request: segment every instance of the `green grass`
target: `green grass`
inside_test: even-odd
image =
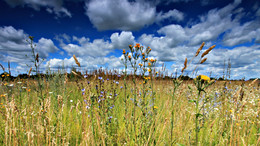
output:
[[[169,145],[172,141],[174,145],[180,144],[187,145],[194,145],[196,140],[195,131],[195,114],[196,108],[195,104],[188,101],[197,96],[197,91],[193,82],[188,81],[184,81],[176,91],[174,105],[172,105],[172,92],[174,88],[173,84],[171,80],[154,80],[154,105],[159,108],[154,110],[151,104],[151,89],[147,88],[148,95],[145,98],[147,103],[144,108],[139,101],[144,98],[137,93],[137,106],[133,102],[133,83],[127,80],[127,110],[125,110],[124,98],[125,90],[120,88],[124,81],[120,79],[114,80],[119,82],[118,86],[111,78],[108,82],[103,75],[104,83],[97,79],[90,78],[64,83],[66,77],[56,74],[50,81],[43,81],[43,87],[44,104],[39,104],[37,93],[38,84],[33,80],[23,80],[20,85],[17,81],[7,83],[3,81],[0,87],[1,98],[0,121],[0,141],[1,145],[94,145],[110,145],[114,144],[123,145]],[[235,82],[227,83],[219,81],[206,89],[206,93],[202,93],[201,98],[208,98],[208,102],[204,104],[204,112],[205,116],[199,118],[199,125],[200,127],[198,145],[255,145],[259,142],[260,122],[258,117],[260,105],[259,90],[259,86],[256,85],[250,86],[246,82],[243,88],[243,99],[241,100],[240,92],[237,94],[242,82]],[[143,87],[142,80],[137,80],[137,91],[141,91]],[[171,138],[171,121],[172,109],[174,113],[173,133]],[[98,97],[101,91],[107,92],[102,95],[107,99],[98,102]],[[132,121],[134,106],[136,106],[135,122]],[[82,88],[85,88],[85,95],[82,95]],[[149,87],[151,82],[149,80],[146,86]],[[97,85],[102,89],[95,90]],[[137,129],[134,130],[134,122]],[[15,86],[9,87],[10,83]],[[114,97],[114,93],[119,94]],[[203,103],[199,103],[201,108]],[[25,90],[21,87],[27,87]],[[110,99],[110,93],[113,93]],[[227,91],[225,88],[226,83]]]

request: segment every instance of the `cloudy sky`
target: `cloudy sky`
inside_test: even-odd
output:
[[[198,73],[209,75],[213,77],[221,77],[223,73],[224,61],[226,65],[229,59],[231,62],[231,79],[237,79],[245,77],[246,79],[260,77],[260,2],[256,0],[0,0],[0,63],[7,68],[7,62],[11,61],[11,70],[14,76],[15,74],[28,72],[30,64],[30,57],[31,50],[27,42],[28,36],[34,36],[34,41],[36,45],[36,50],[45,61],[41,65],[43,71],[50,67],[53,71],[63,66],[70,68],[76,65],[72,57],[75,54],[82,66],[81,70],[92,69],[96,69],[100,67],[111,69],[119,69],[123,67],[120,59],[122,56],[122,49],[128,50],[128,45],[138,43],[146,47],[150,46],[152,50],[150,57],[158,59],[157,68],[160,68],[164,62],[169,73],[177,71],[180,72],[186,57],[190,60],[194,55],[202,42],[206,42],[203,51],[207,49],[212,45],[217,45],[207,57],[206,63],[199,66]],[[194,60],[188,68],[185,74],[189,74],[197,64],[199,58]]]

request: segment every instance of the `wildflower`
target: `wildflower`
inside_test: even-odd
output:
[[[239,123],[236,123],[237,126],[239,126]]]
[[[123,50],[123,54],[127,53],[126,52],[124,48]]]
[[[142,56],[145,56],[145,53],[142,53]]]
[[[135,48],[139,48],[140,46],[140,44],[138,42],[135,46]]]
[[[2,75],[3,78],[5,75]]]
[[[155,106],[152,108],[157,109],[158,109],[158,106]]]
[[[27,89],[28,92],[32,91],[30,90],[32,89]]]
[[[145,61],[148,61],[148,58],[145,58]]]
[[[23,82],[18,82],[16,83],[21,84]]]
[[[4,84],[5,86],[9,84],[7,83]]]
[[[117,80],[116,84],[118,85],[119,83]]]
[[[9,84],[9,87],[13,87],[14,85],[13,84]]]
[[[138,65],[141,67],[144,65],[140,63]]]
[[[54,92],[49,92],[49,94],[52,94]]]
[[[7,75],[7,77],[11,75],[7,74],[6,77]]]
[[[151,63],[149,61],[148,66],[151,66]]]
[[[98,77],[99,80],[102,80],[102,77]]]
[[[129,45],[129,48],[132,48],[132,45]]]
[[[119,87],[122,89],[123,87],[124,86]]]
[[[128,56],[129,60],[131,60],[131,56],[130,55]]]
[[[80,91],[85,92],[85,88],[84,88]]]
[[[84,78],[87,78],[89,76],[85,75],[84,74]]]
[[[151,69],[148,69],[149,74],[151,71]]]
[[[107,78],[107,81],[109,81],[109,78]]]
[[[204,75],[201,75],[197,76],[198,79],[206,81],[210,81],[210,78],[208,76]]]
[[[158,72],[155,73],[158,74]]]
[[[70,100],[71,104],[73,101],[74,100]]]
[[[150,59],[150,63],[151,61],[152,63],[156,61],[154,59]]]

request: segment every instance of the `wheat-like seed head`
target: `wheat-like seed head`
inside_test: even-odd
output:
[[[203,64],[207,59],[208,58],[204,58],[200,63],[201,64]]]
[[[216,45],[214,45],[212,46],[204,52],[201,56],[202,59],[205,55],[206,55],[214,48],[215,48]]]
[[[73,55],[73,57],[75,61],[75,62],[80,68],[80,64],[77,59],[75,55]]]
[[[39,54],[37,53],[35,60],[38,62],[39,62]]]
[[[197,57],[204,46],[205,44],[205,42],[203,42],[200,47],[197,51],[195,57]]]
[[[31,72],[32,70],[32,66],[29,71],[28,76],[30,77]]]
[[[183,72],[187,67],[187,58],[185,58],[184,66],[181,72]]]

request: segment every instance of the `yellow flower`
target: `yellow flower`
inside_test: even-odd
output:
[[[158,74],[158,71],[155,73]]]
[[[157,109],[158,109],[158,106],[155,106],[152,108]]]
[[[3,78],[5,75],[2,75]]]
[[[236,123],[237,126],[239,126],[239,123]]]
[[[7,74],[6,77],[7,75],[7,77],[11,75]]]
[[[210,81],[210,78],[208,76],[204,75],[201,75],[197,76],[197,78],[205,81]]]
[[[233,112],[231,109],[230,112]]]
[[[151,72],[151,69],[148,69],[148,72]]]

